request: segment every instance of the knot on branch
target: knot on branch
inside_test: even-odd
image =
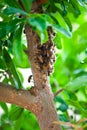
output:
[[[35,61],[38,66],[39,70],[42,71],[49,76],[53,71],[53,64],[55,61],[55,46],[52,40],[53,34],[54,36],[52,29],[50,29],[52,28],[48,29],[48,34],[49,38],[48,42],[42,45],[40,44],[37,45],[37,50],[35,56],[36,54],[35,59]]]
[[[30,90],[30,93],[35,96],[37,96],[39,92],[38,93],[38,89],[34,87],[33,86]]]

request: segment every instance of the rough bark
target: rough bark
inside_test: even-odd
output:
[[[38,97],[32,95],[31,91],[23,90],[19,90],[18,88],[18,90],[11,85],[7,85],[7,84],[0,83],[0,101],[9,103],[18,105],[19,106],[27,109],[33,112],[34,114],[35,106],[39,105],[38,104],[38,100],[39,101]]]
[[[48,78],[48,76],[46,72],[44,74],[44,70],[40,70],[40,69],[36,62],[36,57],[38,56],[36,52],[39,50],[37,48],[40,43],[40,41],[37,34],[33,31],[32,30],[28,25],[26,25],[25,30],[26,35],[27,39],[28,47],[27,55],[28,55],[32,71],[34,80],[34,86],[35,84],[34,89],[35,89],[33,94],[34,94],[36,89],[38,92],[38,96],[40,100],[38,108],[39,107],[41,106],[41,111],[38,111],[34,113],[36,116],[38,120],[41,130],[61,130],[60,125],[56,125],[52,122],[57,121],[58,121],[57,113],[56,112],[53,101],[53,93],[52,93]]]

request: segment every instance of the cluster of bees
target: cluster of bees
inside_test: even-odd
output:
[[[36,54],[35,61],[38,66],[39,70],[42,71],[49,76],[53,71],[53,64],[55,61],[55,46],[52,40],[52,39],[54,35],[54,34],[51,28],[48,29],[48,34],[49,38],[47,42],[48,43],[46,43],[42,45],[40,44],[37,46],[37,50]]]

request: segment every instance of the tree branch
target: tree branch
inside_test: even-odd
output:
[[[35,113],[36,116],[41,129],[42,130],[61,130],[60,125],[53,124],[54,121],[58,121],[58,117],[54,106],[53,97],[54,97],[52,92],[51,89],[50,84],[48,78],[47,72],[44,71],[44,67],[43,69],[40,69],[40,63],[38,63],[37,57],[38,57],[42,54],[38,55],[37,53],[38,51],[38,47],[40,44],[40,38],[39,38],[37,33],[33,30],[32,29],[32,28],[28,26],[30,25],[26,25],[25,28],[25,32],[27,40],[28,49],[26,53],[27,53],[30,63],[33,76],[34,81],[34,85],[35,87],[38,91],[38,96],[40,100],[38,107],[41,107],[42,108],[40,112],[39,113]]]
[[[17,105],[27,109],[33,112],[34,113],[36,113],[36,111],[38,107],[39,100],[38,96],[34,95],[34,93],[30,90],[31,91],[25,90],[18,90],[16,89],[11,85],[4,84],[0,82],[0,101],[1,101]],[[39,109],[40,111],[40,108]]]
[[[59,94],[65,89],[63,88],[54,93],[54,97],[55,97]]]

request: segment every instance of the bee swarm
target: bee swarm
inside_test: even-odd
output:
[[[53,29],[49,28],[48,33],[49,38],[48,42],[42,45],[40,43],[37,47],[37,49],[35,59],[35,63],[38,65],[39,71],[42,71],[49,76],[53,71],[53,64],[55,61],[55,46],[52,40],[53,34],[52,30]]]

